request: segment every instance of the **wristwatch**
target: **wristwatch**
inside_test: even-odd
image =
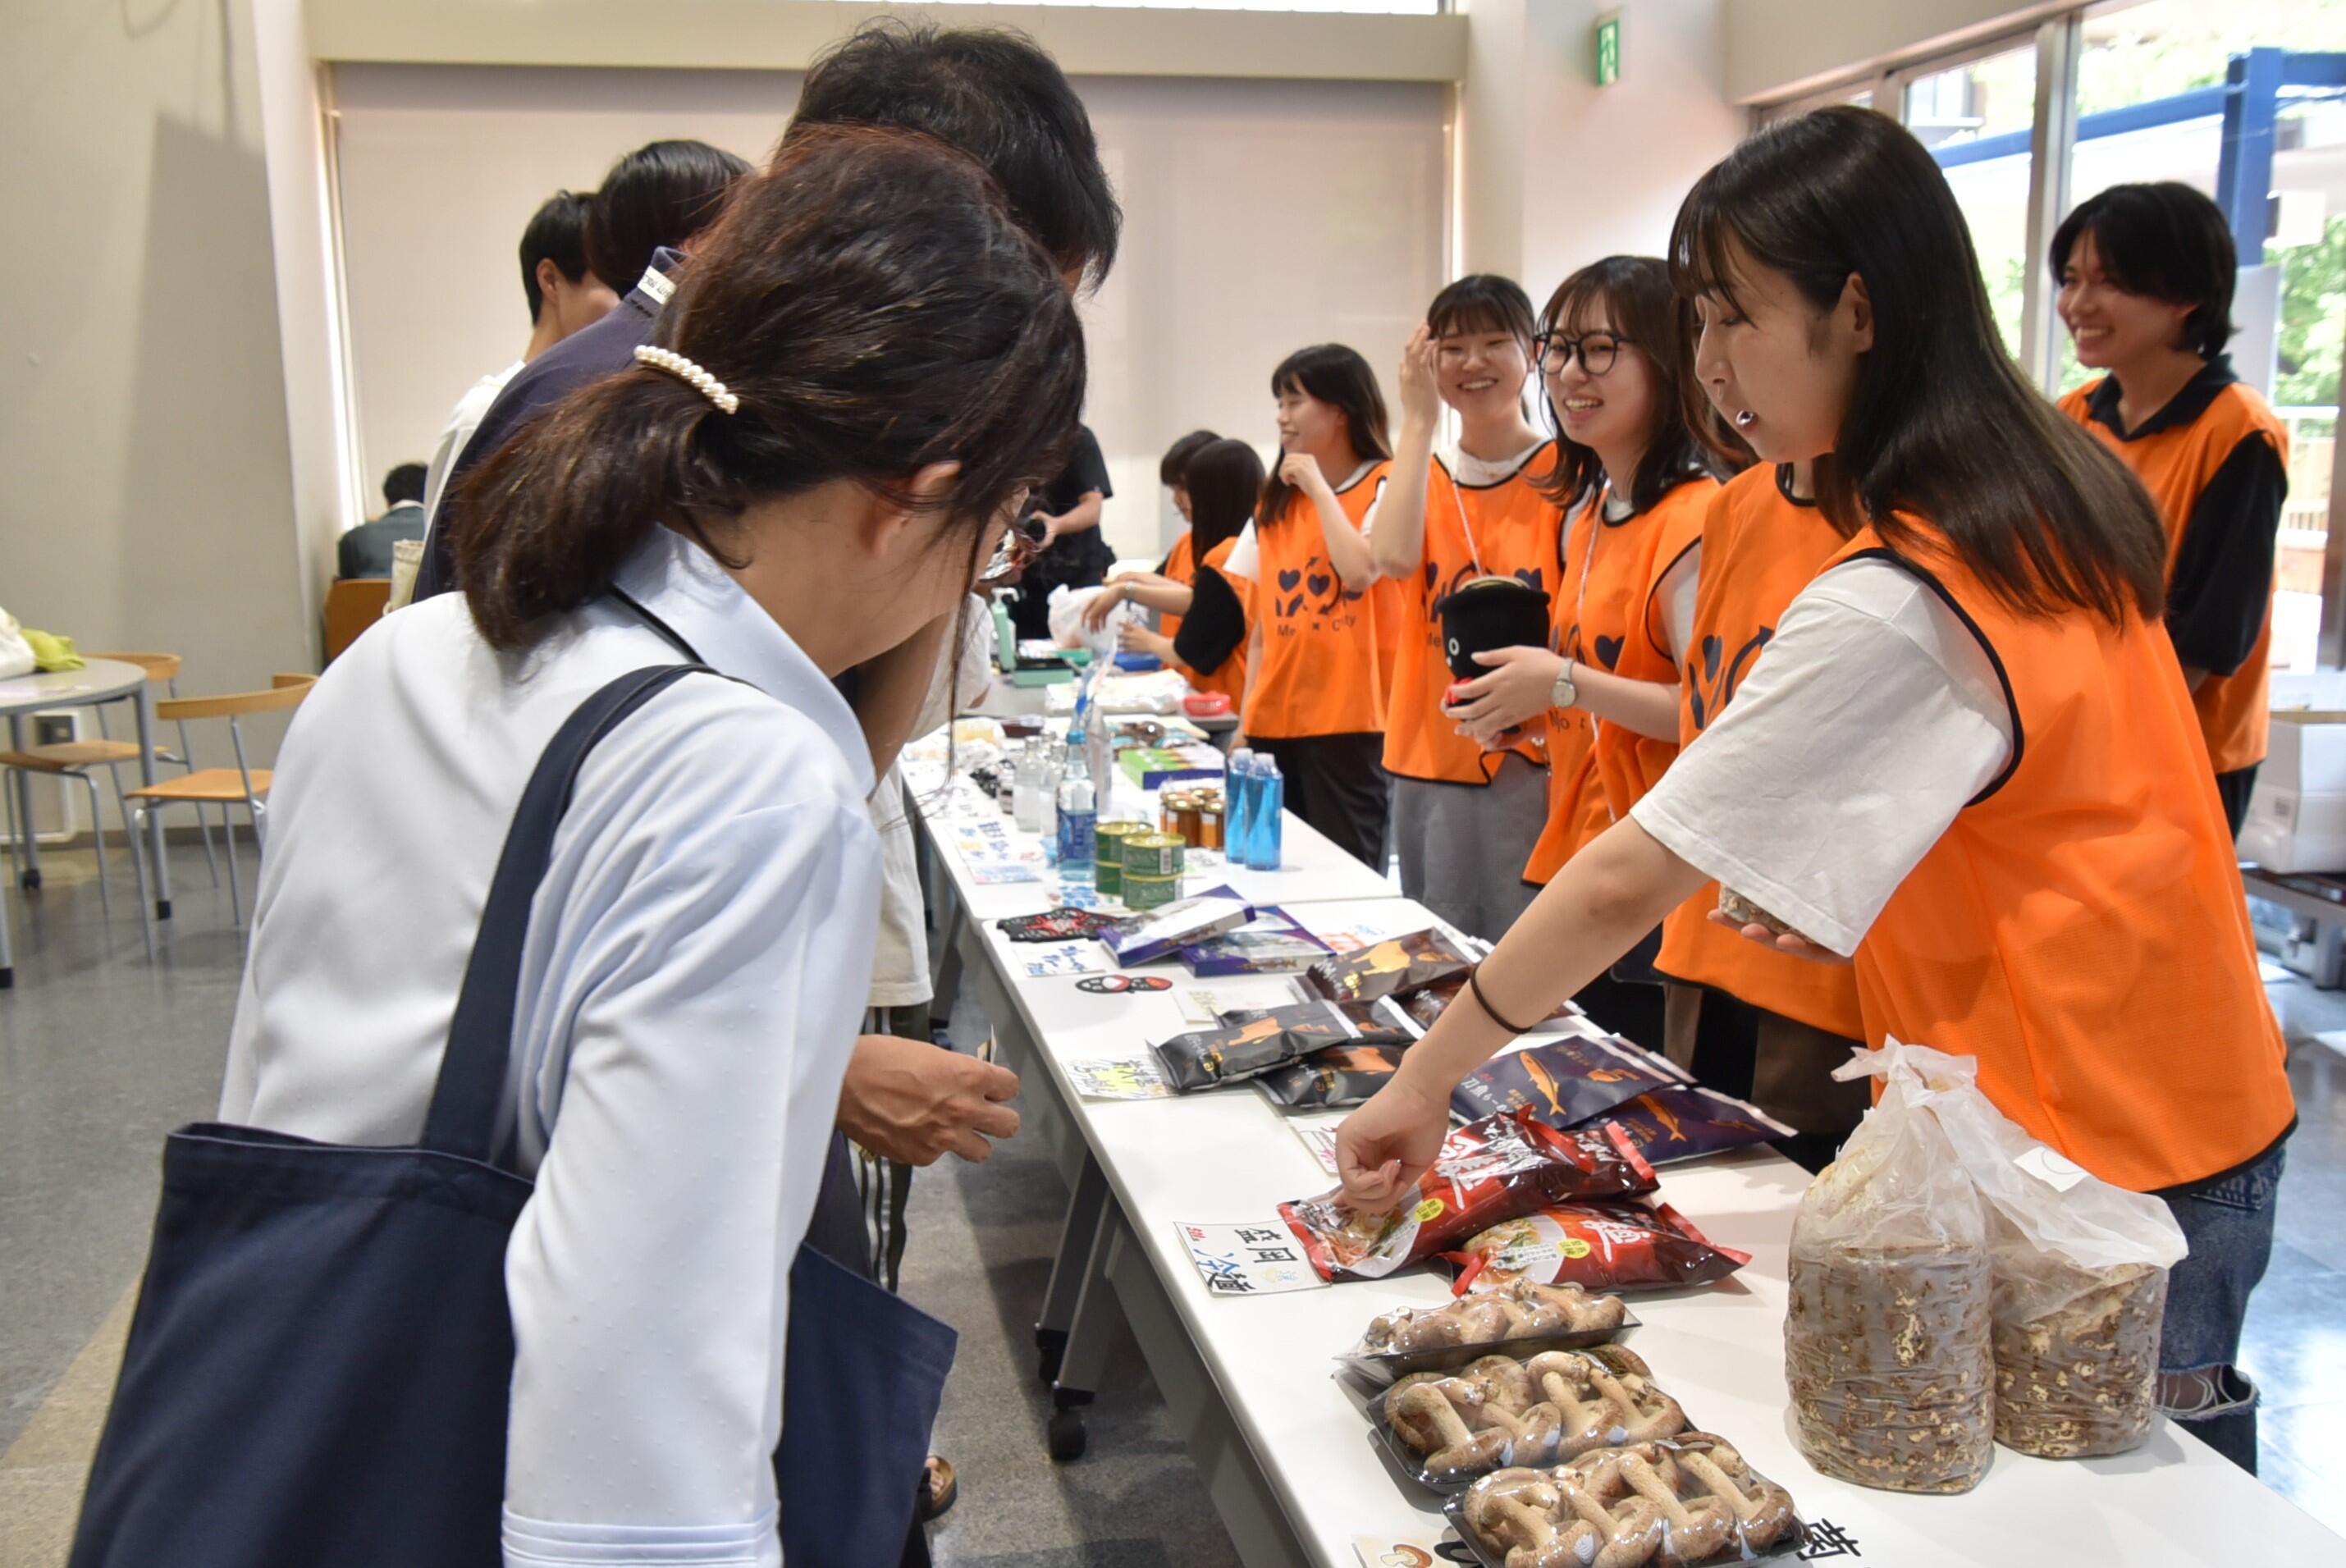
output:
[[[1577,690],[1575,677],[1576,670],[1576,660],[1567,657],[1551,689],[1550,707],[1561,709],[1573,708],[1577,703]]]

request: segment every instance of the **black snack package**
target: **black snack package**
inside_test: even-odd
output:
[[[1621,1127],[1651,1165],[1659,1166],[1792,1136],[1793,1129],[1773,1119],[1755,1106],[1698,1084],[1653,1089],[1628,1100],[1605,1114]]]
[[[1405,1047],[1357,1044],[1327,1048],[1264,1074],[1255,1081],[1277,1103],[1293,1110],[1350,1107],[1363,1103],[1389,1080],[1400,1064]]]
[[[1043,913],[1009,917],[997,921],[996,924],[1009,941],[1020,942],[1057,942],[1087,939],[1116,921],[1114,917],[1093,911],[1062,907]]]
[[[1385,996],[1402,996],[1447,979],[1463,979],[1475,960],[1447,935],[1432,929],[1377,942],[1362,950],[1316,962],[1305,973],[1305,983],[1319,994],[1336,1002],[1369,1003]]]
[[[1296,1006],[1332,1009],[1352,1030],[1352,1039],[1357,1043],[1407,1045],[1419,1037],[1399,1020],[1387,1016],[1381,1006],[1358,1003],[1332,1003],[1309,998],[1274,1007],[1226,1010],[1216,1015],[1221,1024],[1239,1024],[1288,1013]]]
[[[1463,1080],[1452,1093],[1453,1110],[1468,1121],[1527,1107],[1537,1119],[1562,1127],[1605,1116],[1617,1106],[1649,1090],[1675,1088],[1688,1082],[1685,1074],[1669,1062],[1619,1037],[1566,1036],[1548,1043],[1498,1055]]]
[[[1178,1093],[1190,1093],[1258,1076],[1316,1051],[1353,1042],[1358,1032],[1340,1012],[1327,1003],[1311,1003],[1225,1015],[1227,1022],[1219,1027],[1182,1034],[1151,1046],[1168,1081]]]
[[[1422,1030],[1430,1029],[1444,1010],[1464,989],[1464,976],[1461,974],[1393,999],[1392,1004],[1402,1010]],[[1579,1014],[1580,1009],[1567,1000],[1534,1027],[1537,1030],[1545,1023],[1566,1022]]]

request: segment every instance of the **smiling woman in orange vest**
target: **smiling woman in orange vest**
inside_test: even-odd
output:
[[[1488,750],[1443,710],[1454,677],[1446,660],[1440,602],[1477,577],[1511,577],[1550,595],[1555,593],[1558,508],[1534,483],[1554,466],[1554,446],[1526,418],[1524,398],[1532,363],[1533,311],[1523,289],[1504,277],[1474,274],[1443,289],[1404,350],[1399,377],[1402,417],[1392,482],[1367,530],[1372,550],[1399,613],[1382,759],[1393,789],[1393,838],[1403,892],[1465,932],[1495,940],[1530,902],[1519,873],[1545,819],[1546,737],[1535,727]],[[1433,451],[1444,404],[1460,415],[1459,442],[1444,455]]]
[[[2191,1244],[2171,1278],[2161,1349],[2161,1408],[2221,1451],[2253,1468],[2255,1390],[2233,1365],[2246,1302],[2270,1256],[2277,1182],[2294,1113],[2281,1037],[2259,981],[2239,872],[2211,776],[2173,762],[2196,745],[2197,716],[2162,621],[2166,538],[2148,496],[2107,450],[2036,396],[2002,349],[1963,215],[1929,152],[1885,116],[1839,106],[1767,127],[1708,172],[1681,207],[1671,243],[1672,279],[1703,321],[1695,365],[1705,392],[1764,460],[1786,463],[1841,544],[1785,609],[1730,703],[1625,818],[1572,858],[1379,1094],[1340,1130],[1339,1173],[1354,1203],[1388,1207],[1439,1152],[1455,1082],[1583,983],[1712,878],[1770,916],[1740,935],[1820,960],[1853,959],[1867,1040],[1894,1037],[1977,1058],[1980,1087],[2029,1133],[2106,1181],[2164,1198]]]
[[[2082,203],[2058,228],[2049,254],[2061,311],[2082,365],[2108,372],[2061,398],[2060,408],[2103,440],[2137,473],[2158,508],[2168,534],[2168,627],[2189,685],[2229,824],[2237,838],[2268,740],[2270,648],[2276,542],[2288,487],[2288,433],[2263,397],[2237,378],[2225,353],[2238,264],[2234,243],[2220,208],[2188,185],[2168,183],[2116,186]]]
[[[1281,457],[1223,571],[1251,585],[1248,687],[1241,725],[1244,743],[1278,761],[1288,808],[1341,847],[1378,870],[1383,869],[1387,786],[1380,762],[1385,718],[1376,566],[1360,527],[1384,490],[1392,462],[1385,403],[1372,371],[1357,351],[1327,343],[1300,351],[1284,360],[1272,374]]]

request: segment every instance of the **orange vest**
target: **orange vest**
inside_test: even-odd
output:
[[[1688,648],[1681,651],[1680,746],[1691,745],[1724,708],[1773,633],[1781,614],[1845,543],[1814,505],[1795,502],[1781,492],[1776,468],[1762,464],[1734,478],[1716,494],[1705,519],[1695,615]],[[1715,987],[1757,1007],[1848,1039],[1862,1034],[1855,979],[1848,966],[1821,963],[1765,948],[1706,918],[1717,902],[1718,885],[1713,881],[1667,917],[1658,969],[1673,978]]]
[[[1194,555],[1194,533],[1186,530],[1167,554],[1160,575],[1168,580],[1186,586],[1194,584],[1197,564]],[[1169,640],[1177,636],[1183,616],[1170,612],[1159,612],[1158,630]]]
[[[2101,438],[2137,475],[2156,504],[2168,531],[2169,585],[2187,524],[2204,488],[2242,441],[2259,434],[2273,443],[2285,467],[2289,450],[2287,430],[2259,393],[2238,382],[2223,388],[2202,413],[2190,421],[2127,441],[2089,413],[2088,403],[2100,380],[2063,396],[2060,410]],[[2272,604],[2269,596],[2264,628],[2248,658],[2230,675],[2208,677],[2192,697],[2215,773],[2229,773],[2262,761],[2267,753],[2269,732],[2269,672]]]
[[[1889,1036],[1978,1058],[1981,1089],[2026,1131],[2108,1182],[2141,1192],[2196,1181],[2255,1157],[2285,1133],[2295,1113],[2280,1031],[2262,988],[2230,834],[2210,774],[2172,765],[2188,748],[2197,717],[2164,626],[2134,621],[2117,628],[2082,610],[2031,618],[2004,608],[1949,552],[1936,547],[1902,559],[1976,630],[2003,679],[2013,711],[2014,756],[2005,773],[1966,808],[1897,889],[1859,947],[1854,965],[1870,1044]],[[1892,555],[1869,526],[1835,553],[1831,565],[1862,554]]]
[[[1312,500],[1299,490],[1292,492],[1280,518],[1255,526],[1259,557],[1249,612],[1262,626],[1263,656],[1246,693],[1242,729],[1248,737],[1276,740],[1382,731],[1385,716],[1374,596],[1344,591],[1325,555],[1322,534]],[[1381,461],[1337,495],[1343,513],[1356,529],[1379,494],[1392,464]]]
[[[1613,524],[1602,521],[1602,495],[1583,509],[1559,541],[1559,586],[1551,610],[1555,650],[1606,672],[1619,673],[1632,644],[1639,643],[1660,542],[1672,520],[1689,511],[1698,520],[1713,484],[1681,484],[1653,509]],[[1576,708],[1545,714],[1549,768],[1548,818],[1525,870],[1525,880],[1545,885],[1583,845],[1610,827],[1615,817],[1597,769],[1598,733],[1618,727],[1601,725],[1584,709]],[[1666,667],[1659,678],[1673,678]]]
[[[1442,713],[1444,696],[1454,680],[1443,653],[1441,618],[1433,606],[1464,583],[1480,575],[1510,575],[1553,594],[1560,512],[1530,484],[1549,470],[1556,448],[1545,443],[1510,475],[1487,486],[1461,486],[1437,457],[1428,470],[1423,561],[1415,575],[1388,580],[1398,606],[1395,667],[1389,695],[1383,764],[1391,774],[1420,780],[1482,786],[1487,784],[1504,752],[1487,754]],[[1545,746],[1528,737],[1509,749],[1544,767]]]
[[[1615,673],[1628,678],[1677,685],[1681,677],[1658,596],[1664,582],[1700,545],[1705,519],[1721,486],[1708,478],[1684,482],[1668,493],[1655,508],[1656,542],[1637,630],[1628,637]],[[1657,739],[1616,724],[1599,726],[1596,745],[1596,765],[1612,820],[1620,820],[1653,788],[1679,752],[1678,738]]]
[[[1196,692],[1222,692],[1235,706],[1241,702],[1246,689],[1247,651],[1243,639],[1215,671],[1203,675],[1175,660],[1173,667],[1181,671]],[[1234,535],[1209,549],[1203,565],[1220,572],[1236,546],[1237,539]],[[1186,584],[1195,583],[1196,569],[1186,558],[1192,538],[1186,533],[1175,550],[1182,555],[1185,574],[1179,580]],[[1182,617],[1166,615],[1164,635],[1171,636],[1178,627]],[[1241,604],[1246,603],[1243,581],[1232,581],[1232,586],[1240,591]]]

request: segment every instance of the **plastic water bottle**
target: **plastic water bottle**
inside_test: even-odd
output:
[[[1059,878],[1065,883],[1088,885],[1094,881],[1096,826],[1096,796],[1080,733],[1070,733],[1065,774],[1057,788],[1056,825]]]
[[[1243,865],[1250,817],[1251,794],[1256,755],[1249,747],[1233,749],[1226,762],[1225,781],[1226,806],[1224,858],[1229,864]]]
[[[1014,799],[1014,819],[1017,827],[1025,832],[1041,831],[1041,792],[1044,785],[1040,743],[1030,739],[1022,748],[1015,765],[1015,793]]]
[[[1275,871],[1280,868],[1283,845],[1283,779],[1275,759],[1267,757],[1257,759],[1245,863],[1251,870]]]
[[[1047,743],[1037,741],[1035,830],[1041,838],[1046,861],[1056,863],[1057,842],[1056,795],[1061,778],[1061,769]]]

